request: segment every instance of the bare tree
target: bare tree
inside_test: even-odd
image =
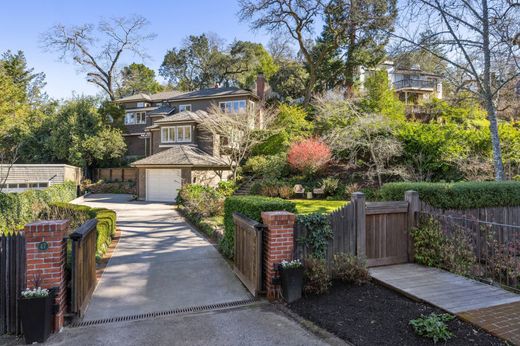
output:
[[[56,25],[43,34],[41,39],[44,48],[48,51],[60,51],[60,60],[71,59],[80,66],[87,76],[87,81],[96,85],[105,91],[111,100],[115,100],[115,79],[117,75],[117,65],[123,53],[130,52],[143,59],[147,57],[142,47],[142,43],[154,38],[155,34],[146,33],[142,32],[148,24],[147,20],[141,16],[111,18],[110,20],[101,20],[97,26],[89,24],[67,27],[61,24]]]
[[[19,150],[21,146],[21,143],[17,143],[6,148],[5,145],[0,151],[0,194],[4,190],[12,168],[19,158]]]
[[[520,75],[520,7],[520,3],[516,0],[408,0],[407,6],[402,9],[408,12],[402,18],[405,23],[394,36],[415,47],[419,47],[445,61],[460,74],[458,90],[464,90],[474,95],[486,109],[492,143],[495,180],[501,180],[505,178],[497,120],[497,104],[500,91],[516,80]],[[441,48],[442,54],[436,49],[426,46],[421,42],[435,42],[437,48]]]
[[[233,179],[236,180],[239,166],[248,156],[254,147],[264,141],[269,134],[264,130],[270,127],[277,115],[277,111],[260,107],[250,108],[243,112],[235,113],[226,112],[219,107],[215,106],[210,109],[208,113],[197,113],[199,126],[201,127],[200,135],[204,139],[214,141],[218,137],[220,146],[222,157],[228,163],[233,175]]]

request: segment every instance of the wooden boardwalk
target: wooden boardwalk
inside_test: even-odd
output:
[[[439,269],[409,263],[380,267],[370,268],[370,273],[373,278],[385,285],[393,288],[412,298],[429,303],[450,313],[457,314],[467,311],[491,307],[520,301],[520,295],[515,294],[499,288],[453,274]]]

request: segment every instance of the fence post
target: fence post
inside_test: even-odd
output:
[[[404,200],[409,203],[408,210],[408,225],[407,229],[408,247],[408,260],[412,261],[414,257],[414,251],[413,240],[411,237],[411,231],[417,224],[417,214],[420,210],[420,205],[419,192],[410,190],[405,192]]]
[[[366,258],[366,202],[364,194],[361,192],[356,192],[352,194],[351,201],[354,207],[354,211],[356,242],[356,255],[359,257]]]
[[[55,220],[51,221],[38,221],[25,225],[24,231],[26,239],[26,274],[27,286],[31,288],[38,284],[41,288],[55,289],[55,300],[56,312],[54,316],[54,333],[62,329],[64,321],[64,315],[66,308],[66,288],[65,273],[66,251],[66,240],[65,238],[69,228],[69,220]]]

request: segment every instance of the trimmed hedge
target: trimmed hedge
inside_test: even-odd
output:
[[[74,182],[66,182],[62,184],[51,185],[49,188],[42,190],[29,190],[19,193],[0,193],[0,231],[11,231],[22,228],[25,224],[34,220],[52,203],[61,202],[68,202],[76,198],[76,186]]]
[[[96,231],[97,235],[97,255],[101,255],[105,253],[116,231],[116,213],[112,210],[104,208],[93,208],[83,205],[78,205],[66,203],[51,203],[48,213],[45,216],[46,219],[67,219],[71,220],[71,231],[77,228],[89,219],[96,218],[98,222]]]
[[[261,222],[261,212],[266,211],[274,211],[283,210],[296,213],[296,207],[294,203],[290,201],[277,198],[272,198],[260,196],[231,196],[226,199],[224,205],[224,235],[220,243],[221,250],[227,257],[232,258],[234,251],[234,230],[233,213],[238,212],[256,221]]]
[[[435,207],[445,209],[466,209],[492,207],[520,206],[520,182],[512,181],[508,181],[498,182],[490,181],[488,182],[467,182],[445,183],[429,183],[425,182],[411,183],[404,182],[398,183],[390,183],[383,185],[380,191],[381,198],[384,200],[403,200],[405,191],[410,190],[418,191],[420,199]]]

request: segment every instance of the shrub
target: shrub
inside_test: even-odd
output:
[[[356,256],[350,254],[342,253],[338,253],[333,256],[333,275],[335,279],[346,282],[358,284],[362,284],[368,282],[370,278],[366,265],[366,262],[362,259]]]
[[[226,199],[224,205],[224,236],[221,241],[220,244],[222,252],[227,256],[231,258],[233,256],[234,248],[234,230],[233,213],[238,212],[256,221],[261,222],[261,212],[266,211],[276,211],[283,210],[295,213],[296,209],[295,205],[293,202],[277,198],[271,198],[260,196],[231,196]]]
[[[266,179],[254,183],[251,189],[251,193],[256,195],[260,195],[268,197],[280,197],[285,199],[290,198],[293,194],[293,187],[288,183],[283,181],[272,179]]]
[[[94,184],[88,184],[84,182],[82,185],[82,189],[90,192],[96,194],[102,193],[123,194],[133,194],[133,195],[137,194],[136,186],[135,182],[128,181],[124,182],[107,182],[99,181]]]
[[[326,263],[324,259],[318,259],[311,256],[305,259],[304,270],[304,275],[305,281],[304,288],[304,292],[308,294],[314,294],[318,295],[323,294],[327,292],[331,285],[331,278],[327,268]]]
[[[359,192],[360,191],[360,187],[359,184],[355,183],[351,184],[350,184],[345,187],[345,198],[349,199],[351,198],[353,193],[355,192]]]
[[[312,175],[323,169],[327,165],[331,159],[332,155],[331,151],[328,145],[317,139],[311,138],[295,143],[290,147],[287,158],[289,165],[294,169],[308,176]]]
[[[421,218],[420,226],[411,231],[411,235],[414,243],[415,259],[417,263],[432,267],[441,267],[443,261],[442,258],[442,250],[445,245],[446,240],[437,222],[431,218]]]
[[[243,167],[243,171],[252,175],[264,178],[271,179],[277,179],[284,176],[288,175],[289,172],[287,164],[287,159],[285,154],[278,154],[280,155],[262,156],[255,156],[248,159],[246,163]]]
[[[520,182],[510,181],[494,182],[469,182],[447,183],[428,183],[424,182],[414,183],[390,183],[386,184],[381,188],[380,193],[383,200],[402,200],[406,190],[413,190],[418,192],[421,199],[434,207],[445,209],[465,209],[491,207],[520,206]]]
[[[312,214],[298,215],[297,218],[297,222],[305,226],[306,234],[297,241],[304,243],[306,247],[309,248],[314,258],[321,259],[325,258],[329,240],[333,237],[333,233],[329,218],[327,214],[317,213],[310,213]]]
[[[230,181],[220,181],[217,186],[216,191],[223,196],[226,197],[233,195],[237,187],[235,182],[232,180],[228,180]]]
[[[418,335],[429,338],[433,339],[434,343],[436,343],[439,341],[447,342],[453,335],[448,328],[447,324],[445,323],[455,318],[451,315],[447,314],[438,314],[432,313],[427,316],[421,315],[421,317],[410,321],[410,325],[414,328],[414,330]]]
[[[197,184],[184,184],[178,194],[177,202],[181,205],[185,207],[187,212],[198,218],[220,215],[223,209],[224,196],[215,189],[209,186]]]
[[[339,179],[329,177],[322,180],[322,184],[321,187],[323,188],[325,196],[332,196],[336,194],[338,190],[340,182]]]

